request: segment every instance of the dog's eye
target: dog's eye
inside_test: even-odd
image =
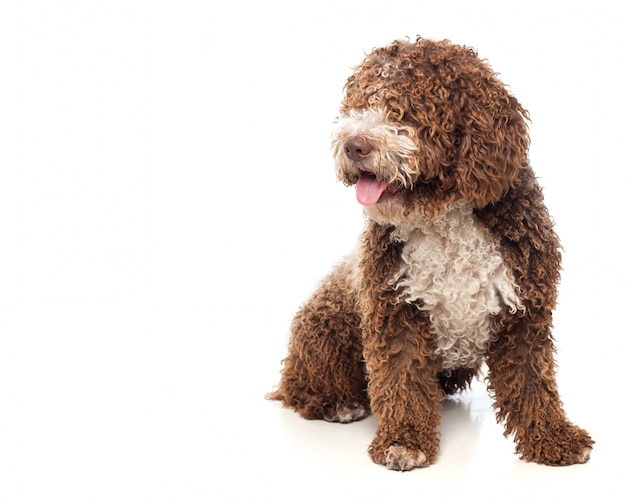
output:
[[[415,138],[415,130],[413,130],[403,127],[398,127],[397,131],[397,135],[407,137],[412,139]]]

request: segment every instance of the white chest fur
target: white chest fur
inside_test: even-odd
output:
[[[404,242],[401,265],[395,279],[396,287],[402,300],[415,304],[419,308],[428,312],[437,343],[436,354],[441,360],[444,370],[462,367],[479,368],[492,335],[492,318],[506,308],[512,313],[522,309],[513,279],[504,262],[495,242],[477,225],[469,204],[461,201],[429,221],[410,228],[399,227],[394,230],[393,237],[397,242]]]

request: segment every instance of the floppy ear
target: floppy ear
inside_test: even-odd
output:
[[[521,169],[528,168],[527,153],[529,142],[528,128],[525,121],[528,117],[527,113],[513,96],[485,98],[481,104],[469,99],[465,104],[462,123],[459,129],[459,145],[457,165],[457,189],[464,198],[475,203],[477,207],[481,208],[502,198],[518,181]]]

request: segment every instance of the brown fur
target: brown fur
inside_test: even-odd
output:
[[[369,217],[356,256],[338,265],[294,318],[289,349],[278,390],[269,395],[307,418],[349,422],[372,412],[378,420],[378,430],[369,450],[372,459],[392,469],[405,470],[435,462],[439,445],[438,430],[441,403],[445,396],[465,389],[479,369],[475,366],[444,369],[434,351],[437,341],[428,315],[419,301],[400,301],[397,275],[405,243],[393,238],[393,230],[427,220],[460,199],[470,202],[480,231],[493,240],[516,286],[521,307],[513,312],[505,308],[491,318],[491,340],[483,356],[488,368],[488,387],[495,400],[498,420],[504,423],[506,434],[513,434],[521,458],[551,465],[565,465],[587,461],[593,442],[587,432],[570,423],[562,409],[555,378],[554,348],[550,331],[560,267],[559,243],[539,187],[528,162],[527,113],[473,49],[418,38],[415,43],[397,41],[387,47],[373,50],[347,81],[341,114],[378,108],[384,110],[385,120],[417,144],[417,151],[397,175],[380,162],[347,160],[339,144],[336,154],[339,178],[348,185],[355,184],[364,171],[389,181],[393,196],[365,211]],[[372,137],[373,148],[383,149]]]

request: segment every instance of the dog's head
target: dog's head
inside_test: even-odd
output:
[[[417,42],[397,41],[386,47],[373,50],[347,80],[345,94],[332,138],[332,147],[339,179],[347,185],[356,185],[357,199],[364,205],[369,216],[377,220],[397,225],[435,213],[439,209],[462,198],[479,208],[499,200],[518,182],[521,170],[527,168],[528,133],[526,123],[527,113],[499,80],[488,64],[471,49],[449,43],[425,40],[418,37]]]

